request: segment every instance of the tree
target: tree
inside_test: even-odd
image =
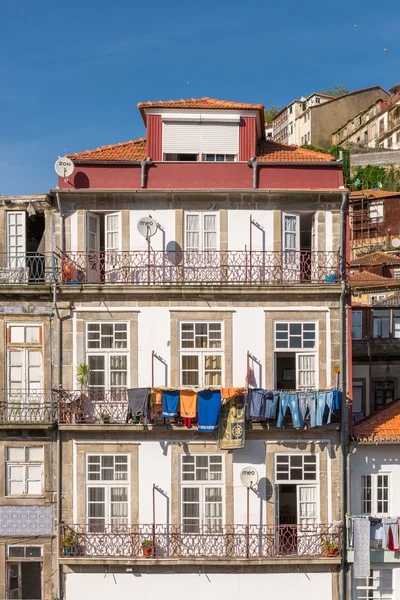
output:
[[[339,84],[333,84],[332,88],[326,89],[328,90],[323,90],[321,89],[319,93],[327,95],[336,97],[349,93],[349,90],[347,86]]]
[[[334,145],[329,149],[322,148],[306,143],[300,147],[307,149],[326,154],[329,154],[335,157],[336,160],[339,160],[341,152],[342,154],[343,174],[345,186],[351,184],[350,163],[350,157],[349,150],[340,146]]]
[[[275,105],[270,105],[270,106],[266,108],[264,112],[265,122],[269,124],[272,124],[272,122],[277,113],[283,108]]]

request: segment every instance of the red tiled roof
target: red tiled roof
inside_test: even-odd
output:
[[[355,258],[350,262],[350,266],[381,266],[400,265],[400,257],[383,252],[378,251]]]
[[[367,271],[360,271],[349,277],[350,278],[349,282],[352,288],[360,290],[364,289],[369,291],[373,291],[374,289],[393,288],[400,288],[400,281],[391,278],[383,277],[374,273]]]
[[[264,120],[264,104],[252,104],[218,99],[214,99],[207,97],[202,98],[198,98],[162,101],[154,101],[140,102],[137,106],[142,115],[144,122],[146,122],[145,110],[151,108],[169,108],[178,109],[182,108],[193,109],[244,110],[258,110],[263,124]]]
[[[101,147],[94,149],[68,155],[69,158],[78,162],[91,161],[138,161],[145,160],[146,156],[146,138],[140,138],[140,139]]]
[[[400,400],[393,402],[378,412],[363,419],[356,424],[353,429],[353,439],[356,441],[365,442],[369,441],[373,442],[394,441],[400,441]]]
[[[260,140],[258,147],[257,161],[262,162],[328,162],[334,161],[336,159],[331,155],[306,149],[293,145],[287,145],[271,140]]]

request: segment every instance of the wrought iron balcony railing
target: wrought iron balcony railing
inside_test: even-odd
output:
[[[0,424],[7,424],[11,425],[24,424],[50,424],[57,421],[58,396],[53,391],[44,391],[36,390],[32,392],[23,390],[10,391],[0,390]]]
[[[171,285],[192,285],[201,284],[216,285],[247,284],[260,285],[280,285],[306,283],[316,284],[331,283],[338,280],[338,254],[334,252],[322,252],[289,250],[281,252],[274,251],[156,251],[115,252],[84,252],[72,253],[59,258],[57,270],[60,283],[67,284],[123,284],[144,285],[148,284]]]
[[[118,390],[98,391],[62,391],[58,392],[58,417],[59,423],[66,424],[83,423],[81,424],[111,423],[122,424],[126,422],[128,407],[127,393],[125,389]]]
[[[26,253],[20,254],[0,253],[0,285],[15,285],[39,283],[52,283],[57,280],[57,275],[56,270],[58,266],[57,261],[58,260],[55,254],[46,254]]]
[[[118,557],[137,559],[144,558],[167,559],[188,559],[205,558],[226,560],[249,558],[265,560],[273,558],[280,559],[299,557],[339,557],[341,553],[341,527],[323,524],[285,525],[272,526],[246,525],[179,526],[152,524],[135,526],[113,525],[82,525],[70,526],[64,524],[60,526],[60,556],[67,558]]]

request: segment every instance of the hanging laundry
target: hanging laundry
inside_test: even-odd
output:
[[[264,401],[265,389],[254,388],[247,391],[246,414],[246,418],[264,418],[263,410],[264,406]]]
[[[354,517],[353,524],[354,546],[354,567],[353,574],[354,578],[362,578],[369,577],[370,573],[370,524],[368,518],[358,517]]]
[[[228,450],[233,449],[243,448],[245,439],[245,392],[241,389],[229,388],[230,397],[226,398],[227,392],[223,388],[222,393],[222,402],[220,415],[218,425],[218,438],[219,448]]]
[[[230,387],[226,388],[222,387],[221,390],[222,403],[229,400],[235,396],[246,392],[246,388],[244,387],[235,388],[237,387]]]
[[[284,420],[285,415],[288,407],[291,413],[293,426],[298,429],[302,426],[302,420],[299,410],[298,393],[280,391],[279,411],[277,423],[277,428],[282,428]]]
[[[150,401],[150,413],[151,419],[154,419],[157,414],[162,412],[162,390],[158,388],[152,388],[151,390]]]
[[[203,390],[198,393],[198,431],[207,432],[211,432],[216,430],[218,426],[218,421],[221,408],[221,390]]]
[[[181,417],[186,418],[192,418],[196,417],[197,413],[197,392],[192,390],[181,389],[179,397],[179,406],[178,410]]]
[[[302,420],[302,426],[306,418],[307,412],[308,412],[310,420],[310,427],[316,427],[316,394],[312,392],[299,392],[299,407],[300,413]]]
[[[275,419],[277,411],[279,400],[279,392],[275,391],[265,391],[263,401],[262,414],[263,418],[268,419]]]
[[[134,419],[138,417],[144,416],[144,421],[147,425],[147,420],[149,416],[150,402],[150,388],[135,388],[127,390],[128,398],[128,407],[126,421],[128,423],[130,419]]]
[[[334,389],[333,392],[333,397],[332,410],[339,410],[340,408],[340,398],[339,391],[336,389]]]
[[[317,391],[316,412],[316,426],[322,426],[324,418],[326,408],[327,406],[329,410],[328,417],[326,422],[329,423],[331,422],[332,409],[333,403],[333,391]]]
[[[382,547],[384,549],[388,549],[392,551],[396,552],[400,550],[399,545],[399,537],[398,518],[383,518],[382,522],[383,526]]]
[[[179,390],[163,390],[162,399],[163,412],[162,413],[163,417],[171,419],[171,418],[175,418],[178,414],[178,406],[180,393]]]

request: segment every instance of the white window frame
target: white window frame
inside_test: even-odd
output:
[[[104,503],[105,507],[104,526],[111,525],[111,488],[123,488],[127,490],[127,525],[116,525],[116,527],[128,527],[131,523],[131,465],[129,453],[123,452],[120,453],[116,452],[87,452],[85,456],[85,522],[89,524],[89,488],[104,488],[105,492],[105,498]],[[114,473],[115,471],[115,457],[125,456],[127,460],[127,478],[125,479],[101,480],[103,479],[93,480],[89,479],[89,457],[100,457],[100,475],[101,473],[101,457],[114,457]],[[100,524],[92,524],[95,529],[101,527]]]
[[[21,563],[40,563],[41,566],[40,571],[40,578],[41,598],[44,599],[43,588],[43,546],[35,544],[8,544],[6,548],[6,598],[10,598],[10,571],[11,565],[19,564],[18,571],[18,576],[19,584],[18,589],[22,592],[21,569]],[[23,548],[24,552],[24,556],[18,556],[10,557],[10,548]],[[40,548],[40,556],[26,556],[27,548]]]
[[[15,392],[16,389],[21,389],[29,392],[31,396],[40,395],[43,388],[44,369],[43,362],[43,323],[34,321],[32,322],[23,322],[7,321],[5,329],[6,357],[6,388],[9,394]],[[12,352],[17,352],[21,353],[21,360],[22,382],[26,382],[24,387],[23,385],[19,388],[11,389],[10,368],[11,370],[10,356]],[[30,351],[40,353],[41,360],[40,369],[40,383],[39,387],[30,387],[29,383],[35,383],[29,377],[29,363],[28,354]],[[11,327],[20,327],[24,328],[24,342],[11,342]],[[26,342],[26,328],[37,328],[39,331],[39,342]],[[20,402],[24,400],[16,394],[12,401]]]
[[[6,497],[43,497],[44,485],[44,472],[45,450],[44,445],[25,445],[23,446],[10,444],[5,447],[6,461]],[[10,489],[10,483],[11,479],[10,472],[12,467],[19,467],[23,469],[24,492],[17,494],[11,494]],[[32,466],[40,468],[40,483],[41,489],[39,493],[35,494],[30,494],[28,491],[28,483],[30,480],[28,477],[28,468]],[[18,461],[9,459],[9,449],[12,448],[24,449],[25,456],[24,460]],[[43,452],[43,456],[42,460],[27,460],[28,450],[34,448],[41,448]],[[31,481],[37,481],[36,479]]]
[[[86,362],[89,363],[89,357],[94,356],[104,356],[104,391],[115,390],[128,389],[130,385],[130,325],[129,321],[111,321],[107,320],[95,321],[90,320],[85,322],[85,348]],[[125,324],[127,336],[125,348],[101,348],[101,325],[113,325],[113,346],[115,343],[115,324]],[[111,357],[115,356],[125,356],[127,365],[126,374],[126,387],[111,387]],[[89,341],[88,337],[90,325],[100,325],[100,348],[89,348]],[[89,380],[89,388],[100,387],[91,384],[90,377]]]
[[[384,221],[384,204],[383,200],[379,201],[371,202],[368,208],[369,219],[375,223],[380,223]]]
[[[288,353],[295,352],[308,353],[312,354],[317,352],[318,346],[319,330],[318,325],[318,321],[282,321],[274,321],[274,352],[284,352]],[[303,337],[304,331],[303,325],[311,325],[312,323],[315,327],[315,342],[314,347],[304,347],[304,339]],[[277,340],[276,336],[277,330],[277,325],[288,325],[288,347],[277,347]],[[298,348],[294,348],[290,347],[290,325],[301,325],[301,334],[291,334],[297,337],[301,336],[302,345]]]
[[[384,568],[380,569],[371,569],[369,578],[364,578],[354,579],[354,588],[356,600],[394,600],[393,570],[390,568]],[[391,574],[387,581],[384,580],[383,571],[391,572]],[[389,587],[382,584],[388,583],[389,579],[391,586]]]
[[[296,453],[290,452],[280,452],[278,453],[274,453],[274,469],[275,483],[284,485],[289,484],[308,485],[312,486],[317,485],[318,487],[319,483],[320,477],[319,478],[320,467],[319,453],[313,452],[300,452]],[[303,479],[290,479],[290,461],[292,457],[302,457],[302,465]],[[311,456],[315,457],[315,479],[304,479],[304,474],[305,472],[304,467],[305,463],[304,461],[304,457],[309,457]],[[288,467],[289,479],[279,479],[278,476],[277,466],[278,464],[278,457],[288,457],[289,459]],[[295,468],[299,468],[301,467],[292,467]]]
[[[352,310],[352,339],[359,340],[359,339],[363,339],[362,332],[362,315],[363,311],[361,310]],[[355,323],[355,318],[356,314],[360,319],[360,323]],[[355,335],[355,329],[357,328],[358,335]]]
[[[222,386],[225,379],[225,354],[224,331],[224,321],[202,320],[194,320],[192,321],[183,321],[179,322],[179,381],[181,386],[188,387],[203,387],[206,385],[205,380],[205,356],[221,356],[221,384]],[[211,324],[219,324],[221,329],[221,347],[217,348],[213,347],[209,348],[187,348],[182,346],[182,325],[194,325],[194,331],[197,324],[206,324],[207,326]],[[189,356],[198,356],[198,386],[183,385],[183,370],[182,366],[183,360],[183,356]],[[208,336],[209,330],[206,335]]]
[[[195,463],[195,473],[196,471],[196,457],[207,457],[209,462],[208,467],[208,472],[210,472],[210,457],[221,457],[221,479],[215,480],[210,479],[202,480],[183,480],[183,457],[188,456],[183,453],[180,454],[179,475],[179,493],[180,521],[183,527],[183,494],[182,492],[183,488],[199,488],[199,526],[205,525],[205,488],[216,488],[221,489],[221,503],[222,507],[221,526],[225,524],[226,513],[225,508],[226,501],[225,490],[225,458],[224,454],[215,452],[205,453],[197,453],[190,453],[190,457],[194,457]],[[187,525],[190,527],[194,525]]]
[[[384,309],[376,307],[372,311],[372,339],[388,339],[391,337],[390,326],[391,315],[389,307]],[[382,335],[383,329],[382,325],[383,321],[387,322],[388,326],[387,327],[387,335]],[[380,335],[377,335],[378,329],[380,330]],[[383,314],[384,312],[389,314]],[[379,322],[379,327],[377,326]]]
[[[370,473],[362,474],[360,478],[360,486],[361,494],[360,499],[361,503],[360,510],[362,515],[367,515],[375,517],[382,516],[387,516],[391,514],[391,492],[392,488],[391,481],[391,473],[380,472],[378,473]],[[387,477],[387,488],[388,492],[387,507],[387,511],[378,511],[378,502],[386,502],[386,500],[378,500],[378,477]],[[367,512],[364,510],[366,507],[364,502],[369,501],[363,498],[363,490],[368,489],[368,487],[364,485],[365,477],[370,477],[371,486],[370,489],[371,497],[370,501],[371,505],[371,512]]]
[[[184,250],[187,252],[218,252],[220,249],[220,231],[219,212],[211,211],[184,211]],[[197,248],[188,247],[187,240],[187,235],[189,232],[187,226],[187,216],[197,216],[199,220],[199,247]],[[205,248],[204,238],[206,233],[204,225],[205,217],[210,216],[215,217],[216,231],[216,249],[209,249]]]
[[[274,378],[277,382],[277,359],[280,354],[295,354],[296,385],[297,389],[318,389],[319,385],[319,326],[318,321],[274,321],[273,333],[274,339]],[[314,362],[314,375],[311,375],[312,371],[306,370],[310,373],[309,377],[314,377],[314,386],[303,385],[301,379],[301,374],[306,371],[300,368],[300,361],[303,359],[312,358]],[[293,348],[289,347],[290,341],[290,325],[294,324],[301,325],[301,334],[295,336],[301,338],[301,348]],[[314,340],[314,348],[304,348],[304,332],[303,325],[313,324],[315,328],[314,331],[315,335]],[[284,348],[277,347],[277,325],[288,325],[287,334],[288,347]]]
[[[400,280],[400,268],[395,268],[393,271],[393,278],[396,280]]]
[[[237,161],[237,156],[236,154],[226,153],[205,153],[205,162],[233,162]],[[217,160],[217,156],[222,156],[224,160]],[[207,158],[209,157],[214,157],[212,158]],[[228,158],[226,157],[232,157],[230,158],[226,159]]]

